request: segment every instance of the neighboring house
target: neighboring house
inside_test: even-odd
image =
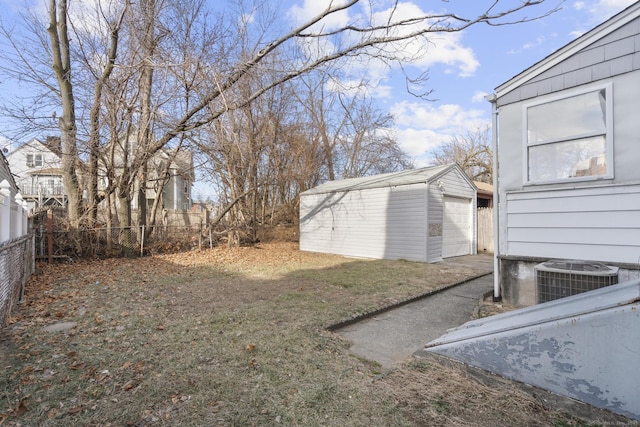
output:
[[[177,152],[168,148],[157,152],[148,160],[147,167],[146,198],[147,207],[151,208],[156,198],[161,197],[159,213],[162,209],[177,211],[187,211],[191,210],[193,203],[191,196],[191,191],[195,178],[195,173],[192,152],[183,149]],[[125,156],[124,156],[121,148],[116,150],[115,163],[116,173],[121,173]],[[121,146],[127,146],[131,152],[128,158],[132,160],[136,147],[135,137],[131,136],[128,144],[121,144]],[[99,183],[100,191],[106,187],[105,173],[103,164]],[[131,208],[135,210],[139,208],[138,197],[133,197],[131,201]],[[132,191],[137,194],[140,182],[136,182]]]
[[[61,206],[66,207],[67,199],[62,179],[60,141],[59,137],[47,137],[45,142],[34,139],[14,150],[7,157],[11,169],[15,177],[20,192],[28,204],[30,210],[48,206]],[[150,207],[158,194],[158,188],[161,172],[167,163],[169,177],[167,183],[162,190],[163,204],[166,209],[183,211],[192,209],[191,188],[195,179],[192,154],[183,150],[175,155],[169,150],[162,150],[152,157],[149,163],[149,169],[147,187],[147,203]],[[137,199],[133,198],[132,209],[137,209]],[[99,185],[104,188],[104,180],[100,180]]]
[[[476,253],[476,188],[459,166],[453,164],[359,178],[328,182],[300,194],[300,250],[378,259],[402,259],[425,262],[437,262],[445,258]]]
[[[493,207],[493,186],[487,183],[476,181],[472,181],[477,188],[477,208],[489,208]]]
[[[60,139],[56,137],[48,137],[45,142],[33,139],[14,150],[7,155],[7,160],[14,175],[20,192],[27,203],[29,210],[37,209],[46,206],[66,206],[67,200],[62,181],[60,150]]]
[[[162,190],[163,202],[163,208],[179,211],[187,211],[192,209],[193,205],[193,201],[191,197],[191,191],[195,178],[195,174],[193,162],[193,156],[191,152],[183,150],[177,152],[166,150],[160,150],[151,160],[150,170],[154,170],[152,174],[149,178],[152,188],[147,190],[148,203],[151,204],[158,194],[158,186],[153,184],[159,179],[162,172],[168,166],[167,171],[169,175],[168,181]]]
[[[496,175],[494,189],[498,194],[498,225],[495,253],[499,270],[496,294],[501,290],[503,298],[514,304],[524,306],[542,301],[543,287],[559,296],[580,292],[605,284],[637,278],[640,255],[640,121],[637,116],[640,109],[640,1],[499,86],[492,98],[496,120],[494,124]],[[569,271],[574,263],[559,261],[547,269],[539,264],[553,259],[566,260],[599,261],[607,266],[590,262],[574,264],[584,271]],[[581,287],[580,279],[590,281],[585,287]],[[545,273],[559,273],[552,279]]]

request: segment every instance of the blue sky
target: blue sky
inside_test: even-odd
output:
[[[399,73],[390,71],[380,83],[383,88],[376,98],[381,109],[391,112],[395,117],[398,142],[413,158],[417,167],[429,165],[430,160],[429,151],[469,128],[490,124],[491,106],[484,98],[498,86],[633,3],[633,0],[595,0],[569,1],[564,2],[550,1],[541,9],[532,9],[527,13],[532,16],[559,4],[562,9],[551,15],[532,22],[500,27],[478,26],[453,35],[435,36],[426,58],[410,68],[413,72],[428,71],[430,77],[426,86],[434,91],[430,96],[433,101],[427,102],[407,94],[404,79]],[[437,1],[415,0],[407,3],[426,11],[436,7],[454,7],[457,13],[464,15],[467,9],[471,16],[479,4],[488,5],[490,1],[480,0],[451,0],[447,2]]]
[[[529,16],[537,15],[559,4],[562,9],[554,14],[531,22],[508,26],[494,27],[479,25],[459,33],[434,36],[425,56],[406,70],[414,76],[426,71],[430,74],[426,87],[433,90],[428,102],[407,94],[404,77],[396,70],[368,67],[367,73],[375,72],[374,79],[380,82],[371,91],[381,110],[390,112],[395,116],[397,137],[400,144],[411,156],[418,167],[428,165],[430,150],[473,127],[490,124],[490,104],[483,98],[496,87],[634,2],[630,0],[548,0],[541,7],[526,10]],[[450,9],[463,16],[473,16],[494,0],[415,0],[399,2],[397,10],[406,14]],[[302,19],[311,16],[319,9],[327,5],[330,0],[290,0],[280,8],[288,8],[284,16]],[[0,0],[3,18],[28,3],[42,7],[44,0]],[[349,13],[360,13],[360,8],[336,17],[337,22],[350,19]],[[376,0],[382,11],[391,4],[391,0]],[[501,0],[500,4],[518,4],[521,0]],[[219,0],[210,0],[220,7]]]

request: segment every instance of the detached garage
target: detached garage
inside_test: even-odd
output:
[[[454,164],[345,180],[328,182],[300,194],[300,250],[378,259],[403,259],[422,262],[436,262],[446,258],[476,253],[476,188],[458,165]]]

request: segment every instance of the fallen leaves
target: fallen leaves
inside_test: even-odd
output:
[[[350,373],[361,362],[340,357],[343,347],[327,337],[328,345],[317,334],[318,319],[336,318],[335,313],[348,313],[356,305],[371,304],[398,296],[390,291],[376,291],[363,295],[323,281],[322,269],[340,270],[345,261],[339,257],[299,252],[295,244],[262,244],[257,248],[226,248],[136,259],[115,259],[40,267],[44,272],[27,285],[27,303],[20,306],[7,332],[11,348],[1,366],[9,369],[0,374],[0,383],[6,384],[7,398],[0,402],[0,425],[4,417],[9,425],[181,425],[206,420],[198,425],[230,425],[233,419],[261,425],[294,424],[320,408],[314,404],[320,394],[327,406],[352,411],[342,398],[322,391],[326,383],[351,390],[358,387],[358,378]],[[53,334],[44,334],[42,325],[74,321],[78,326]],[[268,404],[274,396],[285,396],[292,411],[281,414]],[[354,411],[358,425],[370,419],[370,413]],[[370,397],[358,401],[369,412],[378,406],[368,406]],[[328,411],[326,425],[338,425],[337,419]],[[296,268],[311,272],[309,277],[289,273]],[[38,397],[20,404],[20,397],[26,395]],[[20,413],[21,419],[10,419]],[[334,373],[345,372],[337,378]]]
[[[13,414],[14,416],[19,417],[23,416],[24,415],[28,412],[28,409],[25,403],[26,398],[19,401],[18,407],[14,409]]]
[[[82,412],[83,408],[82,406],[78,406],[71,408],[66,412],[71,415],[76,414]]]
[[[127,391],[131,390],[137,387],[137,385],[133,380],[129,380],[123,385],[121,387],[122,390]]]
[[[82,369],[86,366],[85,363],[81,362],[74,361],[69,367],[72,370],[78,370]]]

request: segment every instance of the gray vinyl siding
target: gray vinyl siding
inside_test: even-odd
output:
[[[425,262],[427,261],[427,220],[426,216],[427,208],[427,192],[428,184],[416,184],[413,185],[391,188],[389,192],[386,223],[386,229],[384,233],[386,238],[384,254],[384,259],[402,259]]]
[[[433,179],[428,194],[428,220],[429,224],[428,245],[427,243],[428,251],[427,257],[429,262],[436,262],[442,260],[442,229],[444,209],[444,196],[449,196],[465,198],[471,200],[472,206],[476,206],[476,191],[470,184],[465,176],[456,168],[448,171],[440,176]],[[477,211],[473,208],[473,219],[472,230],[476,230],[477,218]],[[474,231],[471,244],[471,248],[476,248],[476,234]],[[437,185],[438,181],[442,183],[442,189]]]
[[[428,262],[437,262],[442,260],[442,237],[443,215],[444,200],[442,191],[434,184],[429,187],[428,196],[428,223],[427,258]]]
[[[421,262],[437,262],[442,258],[443,194],[467,199],[475,206],[476,188],[457,165],[446,165],[381,175],[328,182],[300,194],[300,249],[304,251],[339,254],[349,256],[379,259],[402,259]],[[475,231],[475,210],[472,225]],[[475,240],[469,245],[475,249]]]
[[[584,49],[535,77],[498,99],[498,107],[509,104],[603,80],[634,71],[640,70],[640,18],[637,18]]]
[[[549,191],[534,191],[506,193],[506,254],[531,257],[595,260],[606,262],[629,263],[636,264],[640,257],[640,186],[635,184]]]
[[[332,253],[349,256],[380,259],[405,259],[413,261],[426,261],[426,201],[427,183],[402,186],[319,194],[301,195],[300,214],[300,249],[306,251]]]
[[[613,108],[613,178],[599,181],[581,181],[544,185],[523,186],[523,173],[522,168],[524,151],[522,115],[522,102],[501,107],[499,118],[499,184],[496,189],[501,200],[498,213],[502,231],[500,235],[500,254],[511,256],[539,256],[545,258],[583,259],[613,262],[626,262],[637,263],[640,256],[639,241],[631,242],[640,226],[640,212],[635,205],[640,202],[640,177],[638,170],[640,155],[638,140],[640,133],[640,121],[635,118],[640,105],[640,84],[640,70],[612,78]],[[631,193],[618,194],[621,188],[633,189]],[[622,225],[612,229],[604,223]],[[548,225],[545,232],[540,221]]]
[[[640,103],[640,1],[496,88],[497,138],[497,179],[494,190],[497,197],[498,235],[501,289],[506,300],[514,304],[530,305],[536,303],[535,266],[542,259],[574,259],[637,265],[640,255],[640,175],[638,171],[640,152],[638,141],[640,122],[637,118]],[[589,179],[574,178],[565,182],[524,184],[526,173],[525,108],[533,103],[537,104],[607,87],[613,117],[608,116],[607,131],[608,166],[613,167],[609,175]]]
[[[613,108],[614,113],[613,122],[613,153],[614,179],[607,182],[620,183],[639,181],[638,166],[640,162],[640,151],[638,147],[637,140],[640,133],[640,121],[636,118],[637,112],[640,107],[640,86],[638,82],[640,78],[640,70],[635,72],[622,75],[610,80],[612,84]],[[499,116],[500,125],[498,131],[499,157],[500,167],[499,186],[496,190],[500,192],[523,189],[523,157],[524,153],[523,128],[523,106],[527,102],[521,102],[504,106],[500,109]],[[553,188],[567,186],[589,186],[593,183],[577,180],[569,184],[562,184],[546,185],[545,188]]]

